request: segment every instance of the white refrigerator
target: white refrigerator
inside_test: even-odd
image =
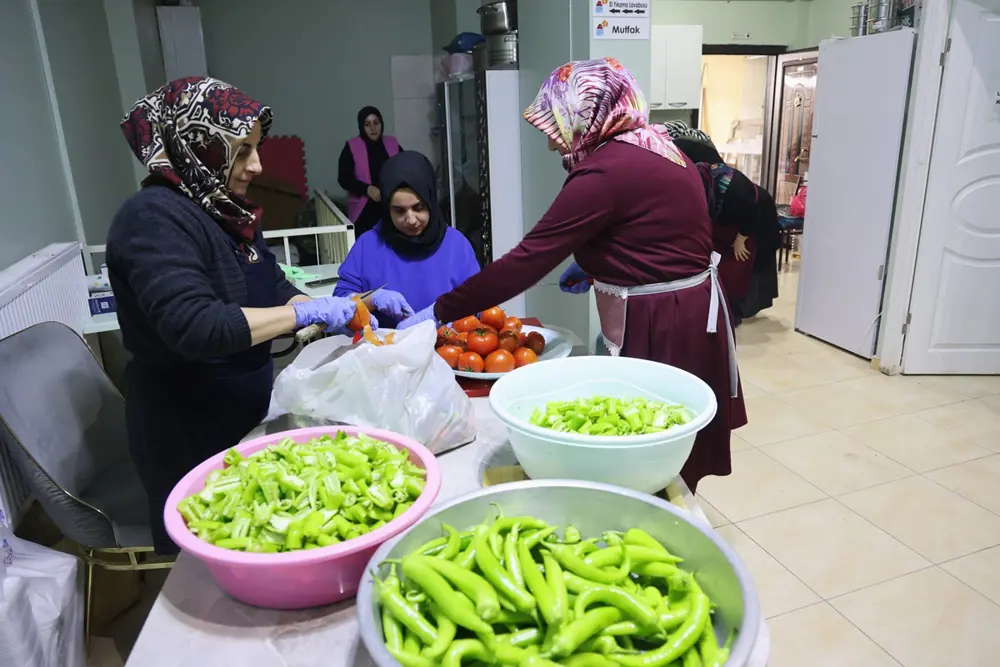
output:
[[[913,29],[905,28],[864,37],[825,41],[820,44],[812,145],[795,322],[795,329],[867,359],[873,357],[881,309],[886,263],[896,195],[916,33]]]

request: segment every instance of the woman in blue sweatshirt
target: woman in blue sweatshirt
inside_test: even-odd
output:
[[[470,243],[462,234],[448,225],[439,207],[433,166],[422,153],[404,150],[384,163],[380,179],[382,219],[374,228],[359,237],[339,270],[339,279],[333,296],[346,296],[385,286],[372,297],[381,328],[392,328],[405,317],[434,303],[438,297],[450,291],[478,272],[480,268]]]

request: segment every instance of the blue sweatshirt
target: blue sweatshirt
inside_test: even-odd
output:
[[[450,291],[478,272],[480,268],[470,243],[462,234],[449,226],[441,243],[432,253],[424,256],[401,256],[387,246],[380,232],[381,222],[358,238],[339,270],[339,280],[334,290],[334,296],[345,296],[381,287],[401,293],[416,312],[436,302],[439,296]],[[376,313],[381,328],[394,328],[398,322],[383,313]]]

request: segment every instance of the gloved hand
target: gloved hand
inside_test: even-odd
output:
[[[437,320],[434,310],[434,304],[430,305],[408,318],[399,323],[396,328],[398,330],[404,330],[426,321],[431,321],[436,322]]]
[[[372,296],[372,304],[375,310],[390,316],[397,320],[401,320],[414,314],[414,310],[408,303],[404,296],[400,293],[392,290],[381,289]]]
[[[591,284],[591,279],[589,275],[580,268],[575,261],[562,273],[559,282],[560,289],[564,292],[574,294],[582,294],[589,291]]]
[[[294,303],[293,307],[296,317],[296,328],[300,328],[314,324],[326,326],[326,333],[338,333],[350,335],[347,326],[356,313],[357,305],[353,300],[347,297],[336,297],[330,296]],[[373,329],[378,329],[378,323],[375,317],[371,315],[371,325]]]

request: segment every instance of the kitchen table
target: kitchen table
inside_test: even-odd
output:
[[[181,554],[155,602],[125,667],[168,667],[194,665],[206,667],[368,667],[374,664],[359,638],[354,599],[325,607],[300,611],[277,611],[255,608],[233,601],[218,588],[201,562],[186,554]],[[437,501],[445,501],[480,488],[487,469],[510,465],[513,461],[505,427],[493,417],[486,398],[473,399],[478,427],[478,436],[474,443],[439,456],[443,482]],[[679,478],[671,487],[671,501],[708,523],[694,497]],[[748,667],[765,667],[770,645],[767,629],[762,620],[754,655]],[[264,433],[264,426],[247,437],[256,437]]]

